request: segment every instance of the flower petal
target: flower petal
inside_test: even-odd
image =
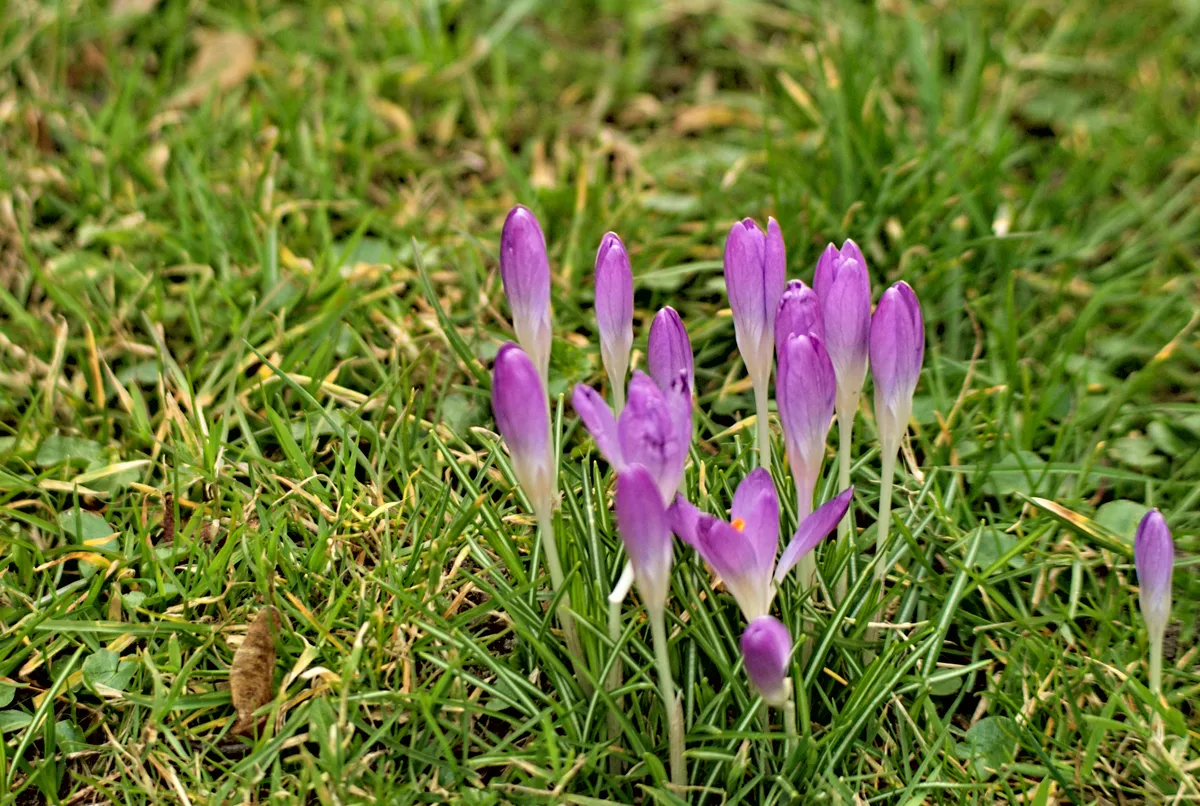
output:
[[[781,556],[774,575],[775,582],[779,583],[796,563],[835,529],[846,513],[855,488],[850,487],[833,499],[825,503],[804,520]]]
[[[668,511],[668,521],[671,531],[684,542],[698,549],[698,536],[699,520],[704,514],[681,494],[677,494]]]
[[[731,509],[731,515],[735,524],[740,521],[745,538],[755,550],[759,571],[764,578],[769,577],[773,569],[779,541],[779,505],[776,489],[770,472],[762,468],[757,468],[745,477],[736,490]]]
[[[598,449],[608,462],[618,471],[623,468],[624,462],[619,440],[617,422],[609,406],[595,390],[583,384],[578,384],[572,394],[572,405],[595,441]]]
[[[667,597],[672,557],[672,548],[666,513],[655,480],[646,468],[639,465],[630,465],[617,475],[616,510],[618,529],[634,570],[636,584],[648,608],[663,608]]]

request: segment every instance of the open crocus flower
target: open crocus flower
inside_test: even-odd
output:
[[[749,622],[767,614],[778,585],[796,563],[834,529],[847,511],[853,492],[851,487],[819,508],[804,520],[776,564],[779,530],[779,503],[769,471],[759,468],[750,473],[737,487],[731,510],[731,522],[701,512],[681,496],[677,497],[669,512],[672,531],[683,540],[698,550],[705,561],[722,579]]]
[[[600,452],[618,473],[630,465],[641,465],[654,479],[665,506],[673,499],[682,481],[692,431],[691,400],[686,374],[681,371],[667,389],[662,389],[650,377],[636,370],[629,384],[628,399],[619,419],[614,416],[611,409],[594,389],[582,384],[574,389],[572,404],[595,441]]]

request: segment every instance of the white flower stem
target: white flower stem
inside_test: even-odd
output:
[[[797,724],[797,706],[794,696],[790,696],[785,704],[783,710],[785,732],[787,737],[786,746],[787,753],[790,755],[795,746],[795,742],[798,737]]]
[[[1150,669],[1149,686],[1150,692],[1155,701],[1155,710],[1152,717],[1152,733],[1154,741],[1161,745],[1165,736],[1164,724],[1158,709],[1161,698],[1163,641],[1164,637],[1164,629],[1152,628],[1150,632]]]
[[[633,572],[632,565],[627,563],[624,570],[609,598],[608,635],[614,647],[613,651],[615,657],[605,684],[607,691],[612,692],[621,687],[623,680],[623,667],[620,657],[618,644],[621,636],[621,622],[622,606],[633,580]],[[621,709],[621,699],[617,698],[614,703],[614,707],[607,715],[608,734],[610,742],[615,742],[620,734],[620,722],[617,716],[617,709]],[[619,775],[622,771],[622,764],[616,753],[609,756],[609,771]]]
[[[563,590],[564,584],[564,576],[554,533],[552,516],[548,507],[539,507],[538,524],[539,536],[542,544],[551,580],[552,591],[556,594],[562,591],[557,610],[568,649],[577,665],[584,664],[584,655],[573,616],[570,611],[570,594]],[[591,687],[586,678],[579,677],[580,685],[590,697]]]
[[[649,617],[654,645],[661,696],[667,713],[668,729],[670,777],[674,787],[684,787],[686,783],[686,771],[683,755],[684,747],[683,718],[681,705],[677,700],[670,666],[663,608],[657,608],[649,612]]]
[[[883,589],[888,569],[886,558],[888,547],[891,519],[890,510],[897,452],[885,446],[882,459],[876,540],[875,577],[880,589],[879,593],[881,605],[873,620],[877,622],[881,620],[882,612]],[[878,629],[869,627],[865,637],[869,642],[873,642],[878,637]]]
[[[795,476],[797,499],[796,503],[797,513],[797,526],[803,523],[806,518],[812,513],[813,487],[803,481],[799,476]],[[802,588],[808,590],[815,582],[816,571],[815,554],[811,550],[799,559],[797,565],[797,571]],[[811,642],[805,641],[801,647],[800,661],[802,668],[806,668],[811,656],[812,649]],[[813,631],[813,622],[806,617],[802,622],[801,629],[806,636]]]
[[[769,399],[768,395],[769,375],[768,380],[760,384],[754,383],[754,389],[756,408],[757,440],[759,454],[760,466],[769,471],[771,470],[771,453],[769,419]]]
[[[839,405],[837,411],[839,434],[838,485],[837,490],[838,494],[850,487],[850,473],[852,441],[852,434],[856,409],[854,404]],[[850,513],[839,522],[835,556],[839,559],[845,558],[849,550],[849,537],[852,517]],[[848,565],[839,576],[835,584],[834,601],[835,605],[840,604],[845,599],[848,589]]]
[[[625,404],[625,377],[627,373],[627,367],[613,368],[609,370],[607,362],[605,362],[609,384],[611,389],[614,414],[618,418]]]

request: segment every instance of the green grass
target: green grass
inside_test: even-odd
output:
[[[665,734],[647,626],[635,601],[626,608],[621,736],[608,742],[609,695],[585,696],[558,635],[532,522],[489,421],[488,363],[509,332],[495,257],[503,214],[519,200],[538,213],[551,245],[556,329],[552,394],[602,378],[590,306],[591,257],[604,230],[620,232],[635,261],[639,338],[661,304],[681,310],[698,353],[699,432],[685,484],[692,498],[716,513],[755,460],[742,420],[753,408],[723,296],[719,251],[733,219],[774,215],[785,229],[790,276],[807,278],[824,243],[852,236],[864,247],[878,288],[904,277],[922,298],[930,340],[911,433],[918,470],[902,459],[893,533],[907,551],[892,574],[887,605],[896,624],[878,658],[864,665],[865,621],[785,584],[774,610],[793,628],[811,621],[810,664],[795,664],[803,737],[788,753],[777,713],[765,728],[737,662],[740,614],[693,554],[679,550],[668,612],[672,662],[684,697],[691,803],[1132,803],[1196,797],[1196,536],[1200,523],[1200,293],[1199,6],[1194,2],[909,4],[603,2],[588,10],[545,2],[159,4],[146,16],[117,18],[105,4],[10,1],[0,17],[0,803],[364,802],[667,803]],[[560,403],[562,502],[556,525],[594,680],[608,671],[604,597],[623,563],[610,509],[611,477],[568,407]],[[1163,509],[1181,550],[1165,685],[1168,757],[1150,746],[1146,659],[1129,544],[1145,505]],[[269,726],[257,740],[234,738],[228,675],[236,643],[264,604],[281,612]],[[250,75],[180,106],[201,28],[245,33],[223,67],[255,47]],[[856,429],[856,541],[873,546],[878,461],[869,417]]]

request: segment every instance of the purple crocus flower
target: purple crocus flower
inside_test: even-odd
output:
[[[865,259],[860,249],[854,241],[847,239],[840,250],[830,243],[819,259],[814,278],[814,289],[821,305],[825,326],[823,337],[837,378],[839,411],[853,413],[863,386],[867,368],[871,323],[871,303],[870,280]]]
[[[616,489],[616,513],[618,529],[633,569],[635,583],[648,611],[662,613],[667,599],[672,558],[671,536],[666,513],[656,480],[646,468],[638,464],[630,464],[618,473]]]
[[[532,360],[520,347],[510,342],[502,346],[495,359],[493,374],[492,401],[495,420],[511,456],[513,470],[540,518],[549,514],[554,490],[554,464],[551,451],[549,416],[546,394]]]
[[[777,222],[771,217],[765,234],[751,218],[733,225],[726,242],[724,257],[724,269],[727,291],[733,315],[738,346],[753,382],[765,384],[769,381],[774,343],[774,323],[777,306],[786,286],[786,260],[782,235]]]
[[[1171,605],[1171,585],[1174,561],[1173,539],[1165,520],[1157,509],[1151,509],[1139,523],[1134,542],[1134,553],[1137,575],[1141,610],[1148,629],[1153,634],[1162,635],[1168,622]]]
[[[501,236],[500,258],[502,281],[512,314],[517,340],[537,368],[543,387],[547,386],[552,334],[551,329],[550,272],[544,236],[535,216],[528,208],[518,205],[512,209],[506,219]]]
[[[786,259],[781,231],[776,221],[771,218],[765,235],[753,220],[747,219],[734,225],[727,238],[724,255],[724,274],[734,321],[737,345],[754,388],[760,465],[765,468],[770,467],[769,386],[773,357],[776,310],[786,284]]]
[[[773,482],[767,469],[759,468],[751,472],[738,486],[731,509],[731,522],[701,512],[681,496],[677,496],[668,513],[672,531],[683,540],[694,547],[721,578],[749,622],[767,614],[778,584],[796,563],[836,527],[848,508],[854,489],[848,489],[827,503],[803,521],[777,564],[776,559],[779,530],[779,505]]]
[[[632,465],[640,465],[654,478],[664,505],[673,499],[682,479],[692,432],[691,411],[691,398],[684,373],[680,372],[666,390],[662,389],[644,373],[635,370],[629,386],[628,401],[618,420],[601,396],[588,386],[580,384],[575,388],[572,398],[574,408],[593,437],[602,455],[619,472]]]
[[[813,335],[823,340],[825,336],[822,310],[820,301],[814,290],[800,280],[793,280],[788,282],[776,310],[774,332],[777,366],[777,389],[785,374],[784,365],[786,358],[786,342],[791,335]]]
[[[811,512],[813,493],[824,457],[827,437],[831,424],[835,405],[836,385],[833,367],[821,339],[811,334],[790,336],[784,349],[786,358],[782,365],[783,373],[776,383],[777,405],[784,432],[786,450],[796,486],[799,517],[803,518]]]
[[[870,359],[874,385],[876,423],[884,452],[894,455],[907,428],[912,408],[912,400],[922,366],[924,350],[924,325],[918,298],[906,282],[898,282],[884,293],[871,320],[870,333]]]
[[[741,648],[748,677],[768,704],[777,707],[783,707],[788,699],[787,671],[792,647],[792,639],[786,626],[773,616],[763,615],[750,622],[741,638]]]
[[[595,307],[600,338],[601,355],[619,412],[622,404],[633,339],[633,280],[629,257],[622,241],[615,233],[609,232],[603,237],[597,253],[595,268]]]
[[[685,372],[689,391],[694,391],[694,358],[688,334],[678,313],[668,305],[659,311],[652,322],[648,339],[647,360],[649,374],[662,389],[667,389],[680,372]]]

